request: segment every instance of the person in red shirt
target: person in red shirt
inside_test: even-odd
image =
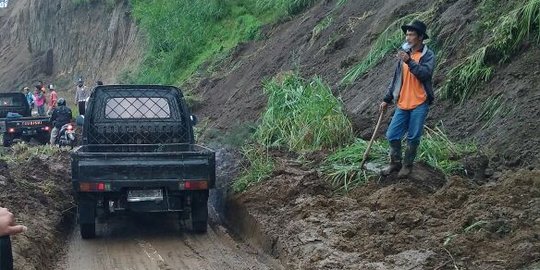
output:
[[[49,92],[48,113],[49,115],[53,112],[57,105],[58,96],[55,90],[55,88],[53,84],[49,85]]]

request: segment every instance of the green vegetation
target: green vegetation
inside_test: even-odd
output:
[[[242,192],[250,186],[254,184],[258,183],[269,178],[272,172],[274,167],[274,163],[272,159],[267,150],[259,146],[253,145],[248,145],[241,150],[248,163],[248,166],[244,167],[244,169],[241,176],[233,183],[232,187],[235,192]]]
[[[98,2],[98,0],[72,0],[72,3],[76,5],[77,6],[88,4],[94,2]],[[104,0],[105,3],[107,8],[110,9],[116,4],[117,0]]]
[[[321,21],[316,25],[312,31],[311,43],[318,39],[321,33],[332,24],[333,20],[334,20],[332,16],[328,15]]]
[[[360,170],[360,163],[368,142],[359,139],[354,143],[340,149],[326,159],[322,167],[322,171],[337,190],[346,192],[355,187],[367,181],[375,173]],[[446,174],[454,174],[463,172],[462,166],[459,160],[468,153],[472,153],[477,150],[475,145],[471,144],[458,144],[451,142],[440,128],[431,129],[425,126],[426,131],[419,148],[417,159],[425,162],[431,166],[440,170]],[[369,162],[381,165],[388,162],[387,151],[388,153],[388,146],[386,141],[376,141],[371,149]]]
[[[256,143],[243,148],[243,153],[249,164],[244,171],[242,175],[233,185],[234,191],[242,191],[250,185],[264,180],[271,174],[273,167],[273,162],[268,152],[269,147],[284,147],[291,151],[302,153],[341,146],[352,141],[353,135],[351,124],[343,112],[343,106],[340,100],[333,96],[329,87],[318,77],[308,81],[295,74],[283,74],[266,83],[264,89],[268,97],[267,107],[257,128],[254,137]]]
[[[464,144],[458,144],[451,141],[443,131],[439,128],[432,129],[425,127],[425,133],[419,147],[417,159],[424,161],[432,167],[439,169],[445,174],[447,175],[464,173],[462,164],[459,160],[468,154],[478,151],[476,145],[472,143]]]
[[[272,10],[275,12],[275,16],[282,17],[288,15],[294,15],[298,14],[307,8],[313,5],[318,0],[256,0],[257,8],[264,11]],[[248,2],[253,2],[251,1],[245,1]]]
[[[345,4],[346,4],[348,0],[338,0],[337,4],[336,2],[336,7],[341,7]]]
[[[389,53],[397,48],[404,41],[404,37],[401,26],[415,19],[420,19],[425,20],[429,18],[433,15],[433,9],[423,12],[410,14],[395,21],[380,34],[366,57],[359,63],[350,70],[347,73],[340,83],[344,84],[348,84],[352,83],[376,65]]]
[[[279,19],[299,12],[313,4],[315,0],[274,1],[264,0],[236,0],[230,1],[208,0],[181,0],[177,1],[159,0],[132,0],[134,15],[140,25],[146,32],[150,47],[140,67],[134,71],[125,71],[122,77],[122,82],[139,83],[179,84],[183,82],[197,70],[200,65],[215,55],[229,50],[241,42],[256,39],[259,35],[259,30],[262,25],[274,22]]]
[[[270,81],[265,84],[264,90],[268,97],[268,103],[260,124],[255,135],[258,142],[268,147],[277,146],[283,146],[292,151],[301,152],[315,151],[320,149],[337,147],[352,141],[353,135],[351,123],[344,114],[342,102],[334,97],[329,87],[316,77],[309,81],[305,80],[294,74],[286,74]]]
[[[90,0],[72,0],[72,3],[78,6],[79,5],[81,5],[86,4],[90,2]]]
[[[368,181],[369,177],[373,176],[374,173],[360,170],[360,163],[362,159],[362,155],[367,148],[368,142],[358,138],[354,143],[338,150],[334,153],[327,157],[322,167],[322,171],[327,177],[333,187],[340,191],[349,191],[350,189]],[[379,141],[375,141],[371,149],[368,162],[372,162],[380,164],[386,163],[387,159],[388,146],[386,141],[383,140]]]
[[[68,151],[67,148],[60,148],[56,146],[52,146],[48,144],[46,145],[34,146],[30,146],[25,143],[17,143],[12,146],[7,152],[0,152],[0,159],[4,160],[8,162],[12,162],[19,163],[28,160],[33,157],[45,156],[49,157],[63,151]]]
[[[486,128],[486,127],[491,125],[496,116],[504,117],[510,113],[513,110],[507,106],[503,100],[503,94],[497,94],[499,95],[494,95],[487,98],[482,104],[479,109],[479,113],[476,119],[477,122],[481,122],[486,121],[482,127],[482,129]]]
[[[470,56],[450,70],[446,80],[440,92],[442,97],[462,104],[464,101],[477,92],[481,82],[489,80],[493,70],[491,62],[499,63],[507,61],[525,40],[529,38],[531,34],[536,36],[536,42],[540,42],[540,37],[539,33],[532,33],[531,31],[540,29],[540,0],[528,0],[524,3],[516,2],[517,7],[508,13],[500,17],[494,25],[492,33],[488,38],[486,44],[478,49]],[[486,0],[482,3],[485,3],[493,1]]]

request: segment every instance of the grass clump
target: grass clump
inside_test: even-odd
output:
[[[315,26],[312,31],[311,41],[312,43],[316,40],[318,39],[322,32],[330,26],[334,20],[332,16],[327,16]]]
[[[353,188],[366,182],[374,173],[370,171],[362,171],[360,168],[360,164],[363,154],[367,148],[368,142],[361,139],[357,139],[354,143],[340,149],[327,157],[322,167],[322,171],[335,189],[339,191],[344,191],[346,192]],[[370,156],[368,161],[380,164],[386,163],[387,159],[388,145],[385,140],[374,141],[371,149]]]
[[[366,150],[368,142],[358,138],[354,143],[339,149],[328,157],[324,162],[322,168],[322,172],[327,178],[336,190],[346,192],[353,188],[366,182],[371,177],[377,173],[372,170],[361,170],[360,165],[364,151]],[[459,174],[464,172],[460,159],[466,155],[477,151],[475,144],[458,144],[450,141],[446,134],[439,128],[432,129],[425,127],[426,131],[419,147],[416,160],[425,162],[431,166],[440,170],[447,175],[454,174]],[[370,154],[370,158],[368,162],[378,165],[386,164],[389,159],[387,155],[389,150],[388,143],[384,140],[374,141]],[[404,141],[403,150],[406,144]]]
[[[481,82],[486,82],[492,77],[493,69],[485,64],[485,60],[487,47],[482,47],[474,53],[466,58],[465,61],[457,65],[448,72],[446,81],[440,91],[442,97],[446,99],[452,100],[461,104],[470,97],[475,94]]]
[[[506,103],[504,102],[502,93],[497,95],[494,95],[487,98],[482,104],[479,109],[479,113],[476,119],[476,122],[485,122],[480,129],[483,129],[491,125],[494,119],[498,116],[505,117],[514,110],[508,107]]]
[[[318,1],[319,0],[256,0],[257,6],[260,10],[275,10],[275,14],[278,16],[295,15],[300,13]]]
[[[353,137],[352,125],[344,113],[342,102],[333,95],[329,87],[320,78],[316,77],[308,81],[295,74],[287,74],[280,77],[275,78],[265,84],[264,91],[268,96],[268,102],[260,124],[255,134],[256,140],[261,144],[268,147],[277,146],[282,146],[294,152],[306,152],[335,147],[351,142]]]
[[[62,148],[52,145],[46,144],[48,145],[31,146],[26,143],[16,143],[11,148],[4,151],[0,152],[0,159],[10,162],[19,163],[23,161],[31,159],[33,157],[50,157],[58,154],[62,152],[68,152],[67,148]]]
[[[269,178],[273,170],[274,166],[274,162],[272,158],[269,154],[267,150],[259,146],[254,145],[250,145],[242,148],[242,152],[248,164],[243,170],[240,177],[233,182],[232,187],[235,192],[241,192],[245,190],[252,185],[253,185]]]
[[[428,127],[425,127],[425,133],[421,141],[417,155],[417,159],[425,162],[431,166],[440,170],[446,175],[458,174],[465,173],[460,159],[467,155],[477,151],[476,145],[471,143],[459,144],[451,141],[443,131],[438,127],[432,129]]]
[[[536,42],[540,43],[540,0],[528,0],[524,3],[516,2],[517,7],[499,18],[485,44],[487,44],[478,49],[461,63],[457,65],[449,71],[447,78],[440,92],[442,97],[461,104],[471,96],[477,92],[481,82],[489,80],[493,70],[490,63],[501,63],[507,61],[518,49],[521,44],[532,35],[536,36]]]

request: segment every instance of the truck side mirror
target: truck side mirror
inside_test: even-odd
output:
[[[84,123],[84,115],[79,115],[78,117],[77,115],[76,122],[77,126],[81,126],[82,127]]]
[[[194,115],[190,115],[190,119],[193,127],[194,126],[197,125],[198,121],[197,117]]]

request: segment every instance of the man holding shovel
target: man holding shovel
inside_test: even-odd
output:
[[[390,144],[390,165],[381,172],[385,176],[397,171],[399,178],[405,178],[411,173],[422,133],[425,120],[429,110],[429,106],[434,100],[432,78],[435,65],[435,54],[422,42],[430,37],[426,33],[427,27],[423,22],[415,20],[410,24],[401,27],[406,36],[406,41],[397,55],[398,61],[391,84],[380,106],[380,110],[385,111],[389,104],[395,103],[397,106],[386,134],[388,140]],[[401,140],[407,132],[407,145],[402,165]]]

